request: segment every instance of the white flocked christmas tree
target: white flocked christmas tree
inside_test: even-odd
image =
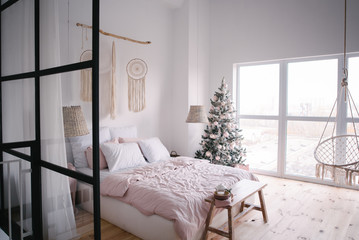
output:
[[[228,85],[223,77],[223,79],[218,91],[217,90],[211,100],[211,106],[208,117],[209,122],[205,130],[200,144],[203,148],[195,153],[195,157],[209,160],[215,164],[220,164],[229,166],[233,166],[235,164],[243,164],[246,150],[242,146],[243,137],[236,121],[236,111],[231,100]]]

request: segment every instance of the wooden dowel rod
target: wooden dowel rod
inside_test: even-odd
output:
[[[133,42],[135,43],[144,44],[151,44],[151,41],[141,41],[125,37],[121,36],[106,32],[100,29],[99,32],[104,35],[109,36],[120,39]],[[80,27],[92,29],[92,26],[86,25],[87,24],[75,23],[77,24],[75,25]]]

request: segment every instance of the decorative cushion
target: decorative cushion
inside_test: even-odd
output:
[[[67,168],[73,171],[76,171],[76,169],[72,163],[68,163],[67,166]]]
[[[134,143],[125,143],[121,144],[109,143],[103,143],[101,147],[107,162],[110,173],[111,172],[121,169],[125,169],[126,168],[142,166],[147,164],[138,146],[138,144]]]
[[[74,165],[77,169],[78,168],[88,167],[88,165],[84,151],[85,152],[87,148],[88,147],[92,145],[92,133],[83,136],[71,137],[69,138],[71,145],[74,161]],[[105,127],[104,128],[100,128],[99,139],[100,143],[102,143],[111,140],[111,136],[110,133],[109,128]]]
[[[138,142],[142,151],[148,162],[152,163],[153,162],[164,160],[168,159],[170,156],[168,151],[164,145],[162,143],[159,138],[155,137],[152,138],[146,139],[145,139]]]
[[[90,146],[86,149],[85,154],[89,168],[93,169],[93,148],[94,147]],[[100,150],[100,155],[99,166],[100,170],[104,169],[108,167],[107,164],[105,157],[101,149]]]
[[[90,168],[93,169],[93,146],[89,146],[86,150],[85,153],[85,157],[86,155],[87,162]],[[100,157],[99,166],[100,170],[104,169],[108,167],[105,157],[100,147]],[[111,141],[105,142],[108,143],[118,143],[118,140],[116,139],[112,139]]]
[[[111,127],[110,130],[111,138],[120,138],[118,137],[127,138],[136,138],[137,136],[137,130],[136,126],[127,126],[125,127]]]

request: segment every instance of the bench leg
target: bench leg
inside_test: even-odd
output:
[[[213,199],[211,203],[210,209],[207,216],[206,220],[206,224],[204,232],[202,236],[202,240],[206,240],[208,235],[208,229],[212,220],[213,210],[215,204],[215,200]]]
[[[240,208],[239,213],[243,212],[245,205],[245,201],[242,201]]]
[[[259,197],[261,208],[261,210],[264,222],[267,223],[268,221],[268,219],[266,207],[262,191],[261,189],[259,192],[258,190]]]
[[[228,209],[227,207],[228,213],[228,228],[229,240],[232,240],[233,238],[233,230],[232,225],[233,227],[232,222],[233,221],[232,214],[232,209],[230,206]]]

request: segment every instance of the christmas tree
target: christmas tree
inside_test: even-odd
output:
[[[246,150],[242,147],[241,143],[243,139],[241,132],[235,119],[236,113],[233,103],[230,98],[230,94],[228,89],[228,85],[223,77],[221,86],[219,87],[219,91],[216,91],[211,101],[211,107],[209,113],[208,120],[209,122],[204,132],[200,145],[202,146],[202,150],[198,150],[195,154],[195,158],[209,159],[212,163],[230,166],[236,164],[241,164],[246,160],[244,159]]]

